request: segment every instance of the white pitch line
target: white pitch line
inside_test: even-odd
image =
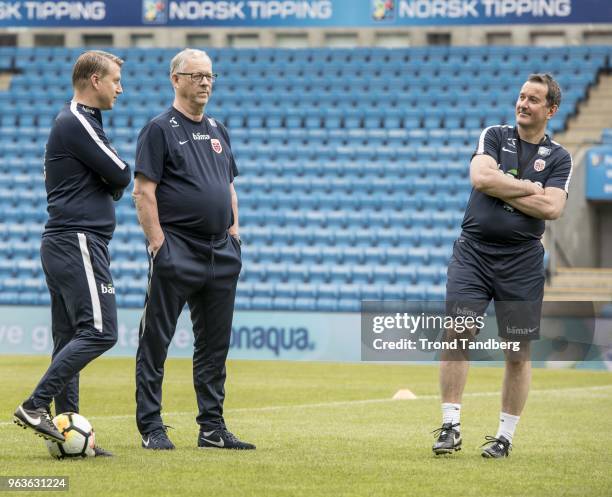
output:
[[[437,400],[440,398],[438,394],[433,395],[422,395],[410,400],[395,400],[391,398],[369,399],[338,401],[317,403],[271,406],[236,408],[225,409],[225,413],[261,412],[278,411],[297,409],[326,408],[353,405],[365,405],[369,404],[405,402],[408,403],[421,400]],[[612,385],[599,385],[601,386],[581,387],[575,387],[556,389],[535,389],[530,391],[530,395],[550,394],[555,395],[564,394],[573,392],[578,393],[606,390],[612,390]],[[128,415],[92,416],[87,419],[94,420],[102,419],[107,420],[134,419],[135,414]],[[465,393],[462,397],[484,397],[497,396],[501,395],[500,391],[492,392],[475,392]],[[196,416],[196,411],[182,411],[180,412],[164,412],[162,416]],[[14,424],[11,422],[0,422],[0,427],[9,426]]]

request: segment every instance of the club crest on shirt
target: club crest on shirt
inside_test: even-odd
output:
[[[535,171],[539,172],[543,171],[546,165],[546,163],[545,161],[541,159],[536,159],[533,165]]]
[[[538,150],[538,155],[544,157],[546,157],[550,155],[551,154],[551,150],[549,147],[541,146],[540,146]]]
[[[222,146],[219,140],[217,139],[211,139],[210,142],[213,150],[218,154],[220,154],[222,151]]]

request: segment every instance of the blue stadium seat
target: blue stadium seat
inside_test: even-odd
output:
[[[564,104],[550,124],[551,131],[561,131],[601,69],[606,71],[612,51],[607,47],[534,48],[527,54],[521,47],[415,47],[403,49],[212,49],[223,78],[206,110],[228,126],[240,174],[235,183],[240,196],[244,263],[235,308],[357,312],[360,299],[443,299],[446,268],[471,188],[468,163],[484,125],[514,122],[514,93],[525,77],[525,70],[564,70],[558,75],[564,91]],[[77,54],[73,49],[0,48],[0,65],[13,63],[25,72],[14,76],[9,90],[0,94],[0,290],[0,304],[49,305],[38,255],[40,235],[47,217],[44,184],[40,172],[47,132],[63,102],[71,96],[71,85],[65,76]],[[150,118],[166,108],[172,93],[167,81],[166,63],[173,50],[128,48],[120,50],[129,62],[124,69],[125,85],[136,90],[137,96],[119,99],[105,126],[113,144],[132,164],[137,132]],[[133,206],[128,194],[117,205],[118,229],[111,245],[119,306],[142,307],[148,265]],[[612,141],[612,134],[605,132],[602,140]]]
[[[379,301],[383,299],[384,293],[384,286],[376,284],[369,284],[367,285],[361,285],[361,300],[370,301]]]

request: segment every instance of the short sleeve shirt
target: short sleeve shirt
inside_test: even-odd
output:
[[[140,132],[137,144],[135,173],[143,175],[158,184],[156,191],[159,217],[161,226],[193,235],[205,237],[222,233],[233,224],[230,185],[238,174],[227,131],[221,123],[205,114],[200,122],[193,121],[172,107],[152,120]]]
[[[491,156],[502,170],[520,179],[527,179],[544,187],[556,187],[568,192],[572,168],[572,158],[568,151],[559,144],[553,141],[546,135],[540,144],[532,144],[521,140],[515,127],[505,125],[488,127],[481,133],[475,155],[485,154]],[[545,227],[545,221],[527,215],[511,207],[501,200],[473,189],[466,209],[462,226],[463,232],[470,237],[485,242],[506,245],[511,245],[541,238]]]

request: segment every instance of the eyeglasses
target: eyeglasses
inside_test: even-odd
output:
[[[196,84],[201,84],[205,80],[210,83],[214,83],[218,76],[217,73],[208,74],[202,73],[192,73],[178,72],[174,74],[181,75],[190,76],[191,81]]]

